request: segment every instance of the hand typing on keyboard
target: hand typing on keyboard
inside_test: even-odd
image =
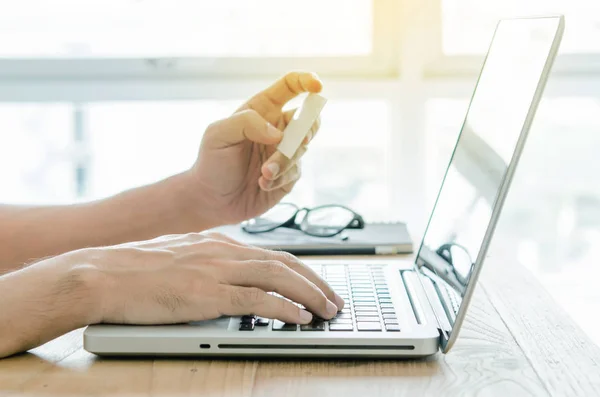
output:
[[[104,309],[91,322],[141,324],[177,323],[212,319],[225,315],[234,316],[252,314],[273,319],[279,319],[287,323],[308,324],[314,319],[312,313],[326,319],[333,318],[345,303],[317,273],[290,254],[266,250],[244,245],[219,234],[194,234],[167,236],[144,242],[130,243],[107,248],[81,250],[71,254],[71,261],[77,263],[83,260],[90,265],[88,272],[96,274],[90,279],[101,280],[101,284],[94,289],[99,293],[98,308]],[[306,310],[289,301],[304,305]],[[272,295],[268,292],[275,292],[282,297]]]
[[[299,327],[294,323],[287,323],[277,320],[272,321],[272,331],[313,331],[350,332],[354,331],[365,332],[400,332],[400,326],[382,266],[336,265],[330,265],[324,266],[314,265],[310,267],[331,285],[344,301],[344,306],[334,318],[327,320],[316,316],[310,324],[304,324]],[[242,316],[239,327],[239,331],[253,331],[259,328],[263,329],[269,325],[269,320],[252,316]]]

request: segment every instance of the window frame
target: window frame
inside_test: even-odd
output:
[[[16,58],[12,59],[0,58],[0,79],[45,80],[58,79],[62,80],[79,79],[91,80],[100,79],[186,79],[219,78],[252,79],[276,76],[288,70],[303,69],[314,71],[325,76],[360,78],[378,78],[395,76],[398,68],[398,25],[395,19],[399,2],[392,0],[372,0],[373,14],[372,49],[370,54],[361,56],[273,57],[193,57],[97,58]]]

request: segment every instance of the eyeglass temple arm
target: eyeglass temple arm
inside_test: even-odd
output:
[[[354,219],[353,220],[347,228],[354,229],[361,229],[365,227],[365,223],[363,218],[360,215],[356,214]]]

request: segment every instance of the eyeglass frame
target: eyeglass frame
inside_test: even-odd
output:
[[[242,224],[242,230],[247,233],[252,234],[257,234],[270,232],[282,227],[301,231],[301,232],[314,237],[322,237],[327,238],[336,236],[348,229],[363,229],[365,226],[364,218],[353,210],[343,205],[333,204],[322,205],[313,208],[303,207],[301,208],[292,203],[280,203],[276,205],[286,204],[284,205],[290,205],[296,208],[296,212],[287,220],[279,225],[265,230],[255,231],[247,230],[246,225]],[[336,232],[328,235],[310,233],[302,229],[302,224],[305,223],[309,213],[313,211],[330,207],[342,208],[353,214],[352,220],[345,226]],[[299,214],[304,211],[305,213],[304,217],[301,223],[297,223],[296,220]]]

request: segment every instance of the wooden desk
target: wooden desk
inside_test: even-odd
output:
[[[553,301],[528,271],[516,265],[512,266],[490,260],[486,265],[465,325],[458,342],[448,355],[439,354],[419,361],[335,361],[299,360],[278,361],[151,359],[127,360],[101,359],[82,350],[82,330],[77,330],[26,354],[0,361],[0,395],[81,396],[85,395],[170,396],[345,396],[475,396],[600,396],[600,351]]]

